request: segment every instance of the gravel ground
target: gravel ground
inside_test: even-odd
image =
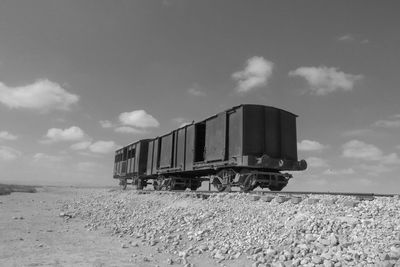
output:
[[[156,246],[158,252],[168,252],[171,256],[165,264],[192,266],[193,260],[199,254],[207,255],[220,265],[231,266],[244,258],[253,266],[400,266],[400,199],[381,197],[371,201],[356,202],[353,197],[333,196],[314,196],[298,198],[299,203],[295,204],[296,199],[276,198],[269,202],[268,197],[256,197],[252,195],[236,193],[226,194],[215,194],[206,199],[198,198],[194,194],[144,193],[136,191],[103,191],[88,195],[78,200],[67,202],[63,205],[61,216],[84,218],[88,230],[103,228],[108,229],[121,238],[121,247]],[[152,254],[140,260],[150,262]],[[195,266],[203,266],[197,262]]]

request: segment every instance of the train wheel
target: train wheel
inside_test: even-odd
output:
[[[138,190],[143,190],[143,186],[144,188],[143,183],[143,182],[140,178],[139,180],[138,178],[136,188]]]
[[[216,188],[218,192],[222,192],[226,190],[227,186],[226,185],[222,185],[222,184],[219,180],[218,178],[217,178],[213,180],[213,186]]]
[[[158,191],[161,190],[160,186],[156,180],[153,180],[153,186],[154,190]]]
[[[241,179],[240,186],[241,193],[242,192],[248,192],[253,190],[256,186],[253,185],[252,180],[254,179],[253,174],[250,173],[245,176],[244,179]]]
[[[176,188],[176,183],[174,179],[172,177],[171,179],[170,177],[169,182],[166,187],[166,190],[171,191],[171,190],[175,190]]]
[[[222,192],[226,190],[227,186],[221,185],[223,184],[219,184],[215,186],[217,187],[216,188],[218,192]]]
[[[120,179],[120,183],[119,184],[122,190],[126,190],[127,186],[127,180],[125,179]]]

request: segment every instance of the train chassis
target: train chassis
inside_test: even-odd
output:
[[[287,184],[292,175],[287,173],[282,173],[271,171],[263,171],[248,169],[241,169],[226,168],[217,170],[216,174],[208,176],[208,178],[190,177],[191,178],[168,175],[159,175],[155,177],[149,178],[140,177],[120,178],[120,186],[125,190],[128,184],[136,185],[137,190],[141,190],[149,184],[149,180],[153,181],[153,186],[154,190],[185,190],[188,188],[194,191],[200,187],[202,181],[209,181],[219,192],[230,191],[232,187],[239,187],[242,192],[248,192],[253,190],[257,187],[264,188],[268,188],[272,191],[281,191]],[[132,183],[128,183],[128,179],[132,179]]]

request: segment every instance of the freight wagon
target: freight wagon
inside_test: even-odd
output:
[[[208,181],[219,191],[228,190],[232,187],[239,187],[243,191],[250,191],[258,187],[279,191],[285,187],[292,175],[282,171],[296,171],[305,170],[308,164],[303,160],[298,161],[297,152],[296,115],[284,110],[268,106],[247,104],[234,107],[199,122],[195,122],[172,131],[162,136],[151,139],[140,140],[116,151],[114,167],[114,178],[119,179],[121,187],[126,188],[128,181],[141,189],[151,183],[155,190],[184,190],[188,188],[192,190],[198,189],[203,181]]]

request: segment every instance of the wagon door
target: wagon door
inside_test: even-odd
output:
[[[226,143],[226,112],[217,115],[211,118],[206,121],[206,142],[205,149],[206,147],[205,156],[205,161],[209,162],[214,161],[222,161],[225,159]]]

